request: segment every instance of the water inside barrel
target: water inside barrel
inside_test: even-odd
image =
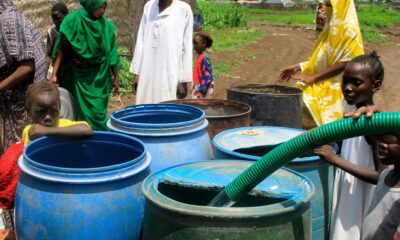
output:
[[[206,206],[221,192],[222,188],[218,187],[208,186],[197,186],[185,185],[167,181],[163,181],[158,184],[158,189],[160,193],[176,201],[183,203],[194,205],[202,206]],[[247,194],[238,201],[231,207],[253,207],[270,205],[282,202],[286,200],[292,196],[290,195],[284,197],[274,196],[267,192],[258,190],[257,191],[253,191]]]

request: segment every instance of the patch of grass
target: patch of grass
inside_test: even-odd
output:
[[[212,48],[213,49],[219,51],[229,51],[237,49],[244,45],[256,42],[259,39],[263,37],[266,33],[262,30],[249,28],[231,28],[227,29],[222,29],[218,30],[214,29],[206,29],[210,34],[213,38],[214,42]]]
[[[384,37],[379,34],[379,28],[387,28],[400,23],[400,12],[393,10],[389,10],[383,5],[369,5],[361,8],[358,12],[358,16],[363,36],[366,41],[375,42],[380,42],[384,41]]]
[[[357,13],[359,20],[364,40],[372,42],[380,42],[384,41],[384,37],[379,34],[379,29],[393,26],[400,23],[400,11],[388,10],[387,5],[379,4],[362,5]],[[315,13],[311,10],[281,10],[255,9],[249,8],[245,11],[249,21],[261,21],[277,23],[292,24],[313,24]]]
[[[228,66],[231,64],[224,62],[213,62],[213,74],[215,78],[219,78],[223,77],[228,76],[231,71],[230,67]]]
[[[222,51],[227,52],[237,50],[245,45],[250,44],[255,42],[266,35],[266,32],[258,29],[246,28],[227,28],[225,29],[205,29],[205,31],[209,32],[212,37],[214,41],[212,48],[212,50],[218,51]],[[213,62],[213,73],[216,78],[229,77],[231,70],[231,66],[240,66],[244,63],[240,62]]]
[[[311,10],[307,9],[289,10],[279,10],[261,9],[257,9],[249,8],[245,11],[249,21],[261,21],[278,23],[293,24],[313,24],[315,13]]]

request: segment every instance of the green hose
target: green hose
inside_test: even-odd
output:
[[[400,112],[386,112],[384,113],[377,113],[373,115],[371,119],[366,119],[364,115],[359,119],[348,118],[333,122],[322,126],[307,132],[292,139],[285,143],[280,145],[270,152],[261,158],[232,181],[225,187],[224,191],[226,195],[230,200],[235,201],[239,200],[245,194],[250,191],[263,180],[283,165],[289,162],[293,159],[306,153],[313,149],[328,143],[337,141],[348,138],[364,135],[373,135],[387,133],[400,132]]]

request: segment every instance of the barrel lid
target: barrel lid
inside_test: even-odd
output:
[[[280,127],[258,126],[252,127],[245,127],[232,129],[222,132],[215,136],[214,140],[215,144],[224,148],[225,149],[233,151],[240,148],[244,148],[257,146],[268,145],[276,145],[287,141],[298,135],[302,134],[304,131],[300,129],[296,129]]]
[[[176,183],[182,186],[220,188],[224,187],[249,167],[250,167],[253,162],[236,160],[234,161],[210,161],[187,164],[165,170],[158,173],[154,178],[158,178],[160,182]],[[276,171],[265,179],[252,190],[250,194],[262,195],[290,199],[299,197],[303,197],[312,190],[311,184],[307,178],[291,170],[285,168],[281,168]]]
[[[252,127],[248,127],[236,128],[224,131],[216,135],[213,140],[213,143],[216,148],[217,152],[221,152],[225,155],[239,159],[252,160],[257,160],[265,154],[264,148],[256,148],[259,147],[266,147],[267,151],[278,145],[288,141],[293,138],[305,132],[301,129],[292,128],[269,126],[254,126]],[[307,162],[320,160],[320,158],[312,153],[312,148],[309,153],[303,156],[293,159],[292,162]],[[246,148],[254,148],[250,150],[246,150]]]

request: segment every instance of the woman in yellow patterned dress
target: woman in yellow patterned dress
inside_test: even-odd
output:
[[[317,40],[312,54],[308,61],[293,65],[281,71],[277,79],[278,82],[288,81],[296,72],[301,71],[301,76],[294,79],[299,81],[298,85],[303,91],[303,100],[317,126],[334,121],[342,118],[343,112],[343,98],[341,88],[341,75],[347,62],[357,56],[364,54],[363,43],[355,7],[353,0],[332,0],[325,3],[327,7],[327,21]]]

